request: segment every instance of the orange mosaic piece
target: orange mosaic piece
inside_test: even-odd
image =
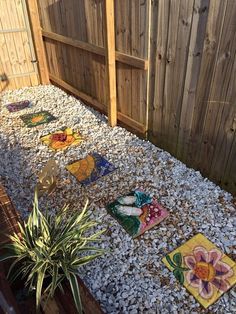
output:
[[[78,131],[74,131],[70,128],[66,128],[62,130],[60,130],[55,132],[42,137],[41,136],[41,141],[52,149],[55,150],[62,150],[66,149],[71,146],[79,145],[82,141],[83,139],[81,135]]]

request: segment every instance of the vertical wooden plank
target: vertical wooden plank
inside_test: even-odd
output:
[[[138,121],[144,125],[145,132],[145,136],[147,136],[148,123],[149,115],[148,117],[149,111],[149,94],[150,88],[149,90],[150,77],[149,73],[150,69],[150,52],[151,54],[150,46],[151,24],[151,16],[152,18],[151,6],[152,0],[148,0],[145,2],[140,1],[140,11],[139,34],[139,56],[144,58],[148,60],[148,67],[147,71],[139,71],[140,81],[140,101],[139,99],[140,107],[140,115]]]
[[[200,166],[203,172],[208,174],[211,166],[217,141],[218,131],[223,122],[223,112],[233,105],[234,99],[231,98],[232,93],[235,89],[236,86],[234,81],[236,68],[234,67],[235,61],[234,57],[236,53],[236,25],[235,21],[236,11],[236,1],[228,0],[226,8],[224,21],[222,27],[220,42],[211,85],[208,102],[206,104],[207,108],[205,117],[200,149],[200,154],[199,158],[200,162]],[[220,155],[225,155],[222,150]],[[221,130],[222,135],[225,133]]]
[[[194,5],[191,31],[189,47],[189,53],[185,81],[183,97],[181,112],[181,116],[179,130],[178,140],[177,155],[181,160],[186,161],[187,158],[188,144],[192,124],[193,114],[196,103],[195,103],[197,87],[199,76],[203,47],[207,21],[209,5],[209,0],[195,0]]]
[[[116,41],[116,50],[129,54],[131,54],[130,33],[131,24],[129,17],[131,17],[131,4],[130,0],[125,0],[123,1],[115,1],[115,19]],[[127,116],[131,117],[132,113],[131,103],[132,101],[132,95],[130,91],[132,90],[132,84],[131,67],[125,64],[117,62],[116,66],[117,78],[117,106],[119,111]]]
[[[155,66],[155,81],[154,92],[153,111],[149,119],[152,131],[151,138],[153,140],[161,147],[163,147],[163,139],[164,135],[163,122],[164,98],[165,74],[167,50],[168,31],[169,23],[170,1],[163,0],[159,0],[158,3],[157,33],[156,43]]]
[[[140,1],[138,0],[134,0],[129,3],[131,4],[130,11],[130,19],[131,23],[130,28],[131,39],[130,37],[131,50],[131,54],[135,56],[139,56],[140,54],[139,49],[140,51],[140,45],[139,47],[140,41],[140,34],[139,30],[140,22]],[[140,121],[140,109],[141,105],[140,100],[140,70],[138,69],[132,69],[131,72],[131,82],[132,86],[131,91],[131,116],[134,120],[139,121]]]
[[[168,36],[173,37],[172,40],[175,38],[176,42],[175,44],[168,53],[171,53],[171,60],[169,60],[169,64],[167,66],[172,67],[172,72],[171,70],[170,77],[171,81],[167,90],[169,101],[170,102],[168,116],[168,124],[166,132],[167,136],[167,147],[168,151],[172,154],[176,154],[178,137],[179,125],[181,109],[183,94],[186,71],[188,57],[190,37],[192,20],[193,12],[193,0],[181,0],[179,3],[179,9],[178,24],[175,30],[174,23],[173,26],[172,33],[176,32],[176,36]],[[177,14],[177,8],[176,10],[176,16]]]
[[[190,135],[188,139],[186,139],[185,146],[187,145],[186,150],[186,156],[185,161],[192,165],[194,167],[198,168],[201,162],[200,157],[200,148],[203,129],[204,122],[207,110],[207,106],[210,95],[210,91],[216,62],[218,53],[218,49],[221,36],[223,21],[224,21],[227,1],[215,0],[217,1],[211,1],[210,4],[207,24],[206,33],[204,40],[204,45],[202,53],[201,69],[200,70],[197,88],[196,92],[195,103],[192,120]]]
[[[38,62],[39,70],[42,85],[43,84],[48,84],[49,82],[48,68],[47,65],[42,36],[39,17],[38,10],[37,0],[27,0],[27,3],[30,21],[32,29],[32,33]]]
[[[117,115],[116,92],[116,75],[115,52],[115,46],[114,13],[114,0],[105,0],[105,16],[106,34],[105,32],[106,38],[106,63],[107,69],[106,67],[107,75],[107,97],[108,115],[108,119],[110,126],[114,127],[117,123]]]
[[[171,152],[173,155],[176,151],[172,151],[172,138],[169,142],[168,134],[172,128],[170,129],[170,118],[172,114],[173,106],[172,101],[173,103],[173,94],[176,87],[178,81],[174,80],[175,78],[174,73],[176,61],[177,49],[177,43],[178,27],[180,4],[180,0],[171,0],[170,3],[169,20],[167,46],[166,55],[165,80],[164,87],[163,104],[164,104],[162,112],[162,144],[166,150]]]
[[[149,92],[148,90],[149,96],[148,102],[149,104],[148,109],[148,113],[147,117],[148,121],[148,137],[153,139],[152,133],[153,123],[154,100],[155,88],[155,79],[156,65],[157,59],[156,61],[157,49],[157,30],[158,8],[158,0],[153,0],[152,2],[151,0],[151,5],[150,12],[151,10],[150,23],[150,34],[149,38],[150,44],[149,65]]]

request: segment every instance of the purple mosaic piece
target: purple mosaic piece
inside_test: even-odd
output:
[[[32,106],[32,103],[28,100],[24,100],[26,101],[21,101],[13,103],[7,104],[6,107],[7,108],[9,112],[16,112]]]

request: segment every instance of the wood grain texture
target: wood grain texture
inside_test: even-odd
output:
[[[0,66],[0,75],[4,75],[6,77],[6,81],[0,83],[1,90],[18,88],[26,86],[32,86],[37,85],[40,83],[37,64],[32,62],[36,59],[32,38],[31,29],[29,23],[29,17],[25,0],[0,0],[0,55],[1,59]]]
[[[114,0],[105,0],[105,48],[106,70],[106,100],[108,115],[108,122],[110,126],[114,127],[117,123],[117,107],[116,84],[116,71],[115,48],[115,36],[114,13]]]
[[[30,24],[30,29],[32,30],[32,34],[34,42],[34,45],[37,57],[38,65],[39,72],[42,85],[43,84],[49,84],[49,77],[47,64],[45,52],[43,43],[41,27],[40,24],[37,0],[27,0],[27,6],[29,14]]]
[[[149,137],[154,143],[168,151],[191,167],[199,170],[206,176],[235,193],[236,172],[235,167],[235,117],[236,65],[235,61],[236,47],[236,10],[236,0],[123,0],[114,2],[115,21],[116,89],[118,120],[122,120],[137,130],[148,131]],[[81,93],[86,99],[90,98],[107,112],[106,97],[106,62],[105,46],[106,38],[104,10],[105,0],[38,0],[40,17],[50,74],[59,82]],[[3,48],[3,60],[7,59],[7,49]],[[20,72],[20,65],[14,65]]]
[[[49,70],[50,73],[82,92],[95,98],[107,108],[106,103],[106,85],[105,80],[107,75],[105,66],[107,58],[105,47],[106,38],[105,17],[105,0],[38,0],[39,12]],[[117,107],[119,112],[140,124],[146,129],[147,124],[148,94],[148,66],[149,62],[148,58],[149,34],[150,22],[149,17],[151,0],[125,0],[123,1],[114,1],[115,19],[115,49],[116,71],[116,89]]]
[[[236,175],[235,166],[236,150],[235,146],[236,112],[235,96],[236,90],[236,63],[235,59],[236,51],[236,13],[235,8],[236,2],[232,0],[220,1],[221,0],[165,1],[160,0],[152,4],[154,11],[152,21],[151,42],[150,79],[149,134],[152,141],[183,161],[189,166],[201,171],[206,176],[235,194],[236,190]]]

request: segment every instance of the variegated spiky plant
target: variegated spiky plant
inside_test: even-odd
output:
[[[3,247],[8,250],[6,254],[0,257],[0,262],[10,258],[14,259],[8,274],[13,282],[20,276],[25,279],[26,286],[31,290],[36,290],[36,306],[39,310],[41,300],[42,292],[47,293],[48,297],[53,297],[57,287],[63,290],[62,283],[65,278],[69,281],[75,304],[79,313],[82,313],[82,307],[77,279],[76,276],[79,267],[88,263],[104,253],[103,250],[89,245],[90,242],[99,241],[99,236],[105,231],[103,230],[89,236],[86,235],[88,230],[97,225],[97,222],[90,221],[87,209],[88,201],[82,211],[67,215],[68,211],[68,206],[63,207],[55,216],[48,213],[44,214],[39,210],[38,203],[37,192],[35,195],[33,209],[25,223],[19,225],[21,233],[19,236],[15,233],[10,236],[11,243]],[[43,290],[43,285],[45,278],[50,278],[48,285]]]

